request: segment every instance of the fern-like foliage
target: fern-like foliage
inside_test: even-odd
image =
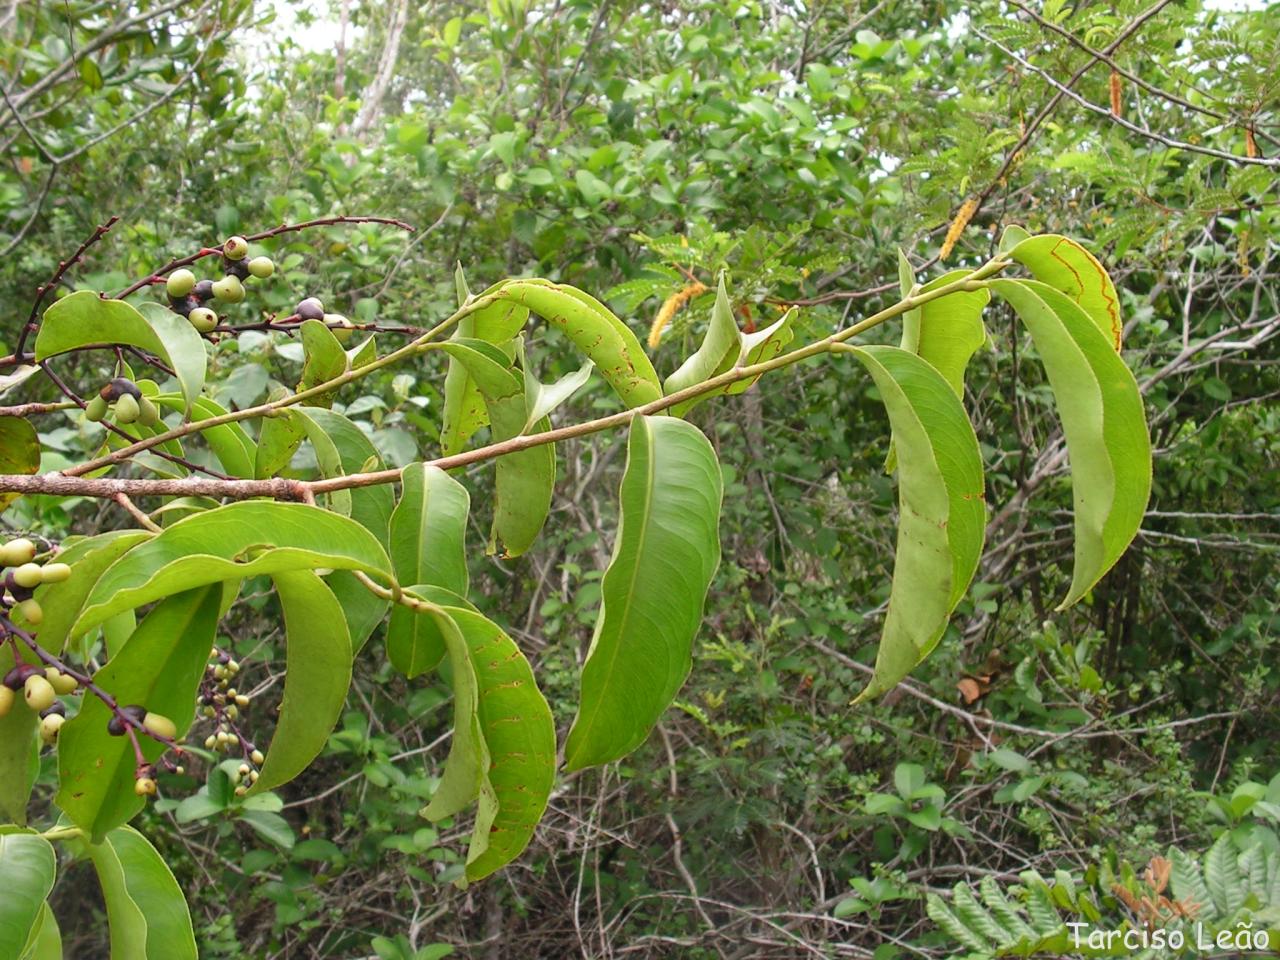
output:
[[[1195,956],[1222,931],[1247,931],[1255,940],[1265,932],[1271,944],[1280,943],[1280,840],[1273,831],[1258,827],[1240,833],[1224,832],[1202,858],[1171,847],[1166,857],[1155,857],[1139,876],[1130,865],[1104,859],[1079,879],[1060,869],[1050,881],[1033,869],[1020,874],[1020,882],[1005,889],[990,876],[975,885],[957,883],[948,902],[934,893],[927,896],[927,913],[935,925],[959,949],[956,955],[971,958],[1072,954],[1092,956],[1159,957]],[[1125,931],[1147,932],[1143,944],[1149,943],[1156,930],[1164,932],[1158,945],[1135,951],[1122,937]],[[1181,932],[1181,948],[1168,948],[1174,930]],[[1108,930],[1120,933],[1104,944]]]

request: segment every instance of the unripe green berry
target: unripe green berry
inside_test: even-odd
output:
[[[218,324],[217,314],[213,310],[203,307],[199,307],[192,310],[188,316],[188,320],[199,333],[206,334],[214,330]]]
[[[49,707],[56,699],[56,693],[52,685],[43,675],[38,674],[28,677],[24,685],[24,698],[28,707],[38,713]]]
[[[66,719],[65,716],[58,714],[50,714],[42,719],[40,725],[40,735],[43,742],[47,745],[53,745],[56,741],[60,730]]]
[[[135,782],[135,794],[140,797],[147,797],[154,796],[157,791],[157,785],[154,779],[147,777],[140,777]]]
[[[43,582],[42,568],[36,563],[27,563],[18,567],[13,573],[13,580],[18,586],[28,589],[33,588]]]
[[[244,777],[249,775],[252,769],[246,764],[242,764],[238,767],[238,772],[240,776]]]
[[[241,785],[242,786],[237,786],[234,792],[237,797],[242,797],[246,796],[248,791],[245,786]]]
[[[237,694],[234,699],[237,706],[243,708],[248,706],[250,702],[250,698],[246,695],[242,694]]]
[[[295,308],[296,315],[302,320],[323,320],[325,313],[322,302],[318,298],[312,297],[308,297],[299,302]]]
[[[231,274],[213,283],[214,296],[220,301],[228,303],[239,303],[246,297],[243,285],[239,279]]]
[[[55,563],[46,564],[40,568],[41,572],[41,578],[43,583],[56,583],[63,582],[69,579],[72,573],[71,567],[64,563]]]
[[[43,609],[38,601],[33,598],[30,598],[19,603],[16,609],[29,625],[34,626],[38,626],[43,620]]]
[[[260,750],[256,749],[252,751],[250,758],[254,764],[261,766],[265,760],[264,756]]]
[[[340,344],[345,344],[349,342],[354,332],[354,325],[346,316],[338,314],[327,313],[323,315],[323,321]]]
[[[145,426],[154,426],[160,421],[159,411],[154,402],[149,398],[144,396],[139,402],[139,423]]]
[[[224,256],[231,260],[241,260],[248,254],[248,243],[244,237],[236,235],[229,238],[223,244],[222,249]]]
[[[10,712],[16,700],[16,694],[9,686],[0,685],[0,718],[7,716]]]
[[[0,550],[0,565],[14,567],[30,562],[35,557],[37,550],[36,545],[28,538],[18,538],[7,543]]]
[[[139,418],[141,410],[139,402],[129,394],[123,394],[115,403],[115,420],[121,424],[132,424]]]
[[[206,738],[204,745],[207,750],[214,750],[217,745],[217,740],[215,736],[211,735]]]
[[[142,721],[143,727],[151,733],[163,738],[172,740],[176,738],[177,734],[176,726],[170,718],[156,713],[147,712]]]
[[[275,268],[274,263],[269,257],[264,256],[260,256],[251,259],[247,265],[250,274],[256,278],[265,279],[272,276]]]
[[[55,667],[48,667],[45,671],[46,678],[54,688],[59,695],[67,695],[75,692],[78,688],[78,681],[73,677],[60,671]]]
[[[234,704],[226,706],[225,713],[229,720],[236,720],[239,716],[239,710]]]
[[[188,269],[179,269],[170,274],[166,282],[166,291],[171,298],[178,299],[185,297],[193,290],[196,284],[196,276]]]
[[[108,411],[109,407],[108,402],[100,396],[94,396],[86,405],[85,411],[86,419],[92,422],[98,422],[104,419]]]

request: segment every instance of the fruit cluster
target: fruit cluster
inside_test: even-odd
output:
[[[240,664],[224,651],[216,651],[206,670],[206,680],[199,698],[200,715],[214,721],[214,730],[204,741],[205,748],[216,753],[231,754],[238,751],[244,759],[233,778],[238,796],[243,796],[259,777],[259,770],[265,758],[262,753],[240,735],[235,723],[240,717],[240,711],[250,704],[251,699],[247,694],[240,692],[232,685],[240,670]]]
[[[8,715],[16,702],[18,690],[22,692],[25,705],[40,716],[40,735],[45,745],[53,745],[65,720],[66,708],[57,696],[73,693],[79,687],[76,679],[63,673],[53,666],[43,668],[24,663],[14,667],[6,674],[0,687],[0,718]]]
[[[144,705],[132,704],[117,708],[108,722],[107,731],[112,736],[124,736],[131,727],[147,734],[165,744],[173,745],[177,737],[176,723],[168,717],[148,710]],[[135,795],[142,797],[154,796],[157,791],[154,766],[143,763],[135,769]]]
[[[208,334],[218,326],[217,312],[205,305],[211,301],[228,304],[239,303],[245,299],[244,281],[251,277],[265,280],[273,275],[275,267],[270,257],[262,256],[246,259],[249,249],[248,242],[242,236],[232,236],[222,244],[222,261],[223,277],[218,280],[198,280],[192,271],[184,268],[173,271],[166,280],[166,289],[172,310],[187,319],[200,334]]]
[[[143,395],[137,385],[127,378],[117,377],[104,386],[85,406],[86,419],[94,422],[103,421],[113,403],[116,423],[125,425],[137,422],[145,426],[153,426],[159,422],[159,410],[151,399]]]
[[[68,580],[72,572],[70,566],[64,563],[46,563],[42,565],[34,562],[38,547],[30,540],[23,537],[10,541],[0,548],[0,568],[6,568],[0,588],[0,611],[15,609],[31,626],[37,626],[42,622],[44,614],[41,606],[33,595],[36,587],[45,583],[56,583]]]

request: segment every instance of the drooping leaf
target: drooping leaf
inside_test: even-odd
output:
[[[455,357],[450,357],[444,385],[444,401],[441,432],[441,449],[445,457],[459,452],[474,433],[489,423],[488,414],[478,386],[468,368]],[[520,304],[505,300],[499,300],[483,306],[461,319],[452,338],[457,340],[476,339],[502,348],[508,358],[515,355],[509,344],[528,321],[529,309]],[[465,306],[464,297],[470,296],[464,279],[459,289],[459,307]]]
[[[96,344],[125,344],[137,347],[163,360],[174,370],[188,405],[200,394],[205,378],[206,354],[203,339],[186,320],[158,303],[146,303],[139,310],[124,301],[104,299],[92,291],[78,291],[58,300],[45,311],[35,345],[37,361],[83,347]]]
[[[1077,602],[1113,566],[1135,536],[1145,513],[1152,477],[1151,452],[1141,395],[1132,373],[1115,350],[1105,331],[1069,297],[1043,282],[994,280],[991,288],[1011,304],[1030,331],[1054,394],[1069,455],[1074,502],[1075,560],[1071,586],[1059,609]]]
[[[65,960],[59,926],[52,910],[46,902],[42,907],[36,926],[29,940],[26,952],[22,955],[21,960]]]
[[[301,379],[298,385],[299,392],[318,386],[344,374],[349,369],[350,360],[341,344],[326,324],[317,320],[305,320],[298,329],[304,350],[304,364]],[[303,405],[327,408],[332,405],[334,398],[333,390],[303,401]]]
[[[1008,250],[1008,255],[1028,268],[1037,279],[1063,293],[1075,302],[1104,335],[1115,351],[1119,351],[1122,345],[1123,331],[1119,299],[1114,283],[1101,263],[1077,241],[1061,235],[1048,234],[1027,237]]]
[[[12,416],[1,416],[0,421],[0,473],[32,475],[38,472],[41,459],[40,440],[35,427],[29,420]],[[0,493],[0,513],[21,495],[16,493]]]
[[[569,770],[616,760],[641,744],[680,688],[691,667],[692,642],[699,625],[706,593],[720,558],[718,523],[722,492],[721,470],[710,443],[693,425],[670,417],[648,417],[632,420],[626,468],[620,490],[620,520],[612,558],[603,579],[601,606],[582,675],[580,705],[564,751]]]
[[[490,549],[495,550],[500,542],[507,557],[519,556],[533,544],[548,515],[555,482],[555,450],[550,443],[499,456],[496,465],[496,492]],[[447,341],[443,348],[469,371],[484,399],[495,442],[512,438],[523,432],[528,413],[522,380],[502,362],[502,356],[493,346],[474,340]],[[544,419],[535,426],[534,432],[549,429],[549,422]]]
[[[933,650],[945,630],[951,612],[964,594],[980,559],[986,521],[982,463],[974,431],[955,391],[934,367],[906,350],[888,345],[861,348],[847,347],[871,373],[889,416],[898,455],[899,527],[890,598],[873,677],[856,700],[877,696],[892,688]]]
[[[310,407],[297,410],[297,414],[308,438],[314,446],[322,477],[329,478],[382,469],[384,464],[376,449],[365,433],[347,417],[324,408]],[[363,525],[381,541],[385,541],[394,501],[392,490],[385,484],[338,491],[326,495],[330,509],[349,517]]]
[[[124,826],[111,831],[98,843],[90,845],[89,852],[99,876],[110,924],[112,960],[196,960],[197,950],[190,915],[183,893],[167,864],[151,844],[137,830]]]
[[[178,521],[148,542],[132,549],[105,572],[94,587],[72,632],[76,636],[115,614],[175,593],[205,584],[299,569],[360,570],[390,578],[390,564],[382,545],[359,522],[304,504],[243,500]]]
[[[194,718],[196,692],[214,642],[221,596],[220,586],[211,584],[166,598],[148,613],[121,650],[94,675],[95,683],[112,694],[121,705],[138,704],[172,719],[181,738]],[[97,697],[84,697],[79,714],[65,723],[58,737],[59,787],[57,802],[62,811],[97,842],[109,831],[130,820],[145,804],[134,792],[136,759],[128,736],[112,737],[106,729],[112,713]],[[137,737],[146,760],[154,761],[165,748],[147,736]]]
[[[595,365],[598,372],[615,390],[629,408],[660,399],[662,392],[657,375],[634,333],[601,302],[574,287],[534,279],[509,281],[496,287],[496,295],[502,300],[517,303],[544,318],[549,324],[562,330]]]
[[[250,789],[251,794],[272,789],[295,778],[319,755],[341,714],[351,680],[352,648],[343,609],[325,583],[312,570],[277,572],[273,577],[282,608],[286,633],[286,676],[279,717],[259,778]]]
[[[718,283],[716,297],[708,327],[699,349],[685,360],[680,367],[667,378],[663,385],[664,393],[668,395],[702,382],[727,370],[737,361],[740,350],[739,333],[738,327],[733,318],[732,308],[726,288],[725,277],[721,273]],[[687,401],[672,408],[673,415],[679,415],[698,401]]]
[[[421,816],[434,821],[459,813],[484,793],[482,804],[490,817],[496,809],[496,799],[488,778],[489,756],[479,720],[479,689],[475,670],[467,645],[455,620],[443,608],[435,607],[416,613],[435,621],[444,640],[451,667],[451,682],[454,700],[454,725],[450,750],[440,782],[429,803],[421,811]]]
[[[405,468],[402,474],[402,494],[391,520],[389,550],[397,580],[401,585],[436,585],[462,596],[467,594],[469,579],[465,550],[465,538],[469,507],[469,496],[465,488],[442,470],[416,463]],[[419,616],[402,605],[395,605],[387,629],[387,651],[393,665],[409,679],[437,666],[445,654],[444,639],[433,618]]]
[[[257,454],[257,446],[238,422],[231,422],[203,429],[200,434],[220,463],[225,473],[238,478],[252,478],[256,475],[254,467]],[[211,398],[202,396],[197,398],[190,405],[190,421],[195,422],[225,415],[228,411]],[[176,396],[161,394],[151,398],[159,405],[181,411],[184,402]]]
[[[927,302],[909,312],[904,318],[901,347],[922,357],[939,371],[958,397],[963,397],[965,369],[974,352],[986,342],[986,332],[981,318],[991,293],[984,288],[973,291],[959,291]],[[937,289],[969,274],[968,270],[956,270],[936,278],[919,289],[922,293]]]
[[[6,716],[0,718],[0,818],[24,826],[27,821],[27,806],[40,766],[39,758],[38,715],[16,703]],[[4,676],[14,665],[12,648],[6,643],[0,646],[0,676]]]
[[[91,590],[106,569],[133,547],[151,538],[151,533],[135,530],[117,530],[78,540],[59,552],[56,559],[71,566],[73,573],[66,581],[38,586],[34,595],[45,612],[39,631],[40,643],[49,651],[60,654]]]
[[[17,958],[22,955],[38,922],[56,877],[56,855],[49,841],[33,833],[21,832],[0,833],[0,874],[4,879],[4,889],[0,901],[0,956]]]
[[[349,570],[337,570],[323,578],[339,602],[346,618],[353,654],[359,654],[376,628],[385,617],[389,603],[374,594]]]

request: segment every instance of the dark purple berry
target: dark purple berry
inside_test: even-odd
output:
[[[205,279],[198,281],[193,289],[192,294],[201,302],[206,302],[214,297],[212,280]]]
[[[41,718],[53,715],[66,716],[66,710],[65,705],[60,701],[55,701],[53,704],[40,713]]]
[[[5,676],[3,680],[4,685],[15,691],[22,689],[28,677],[35,675],[44,675],[43,669],[34,665],[25,663],[16,665]]]
[[[243,259],[237,260],[231,260],[224,257],[222,263],[224,274],[233,275],[242,281],[248,278],[250,274],[247,261]]]

